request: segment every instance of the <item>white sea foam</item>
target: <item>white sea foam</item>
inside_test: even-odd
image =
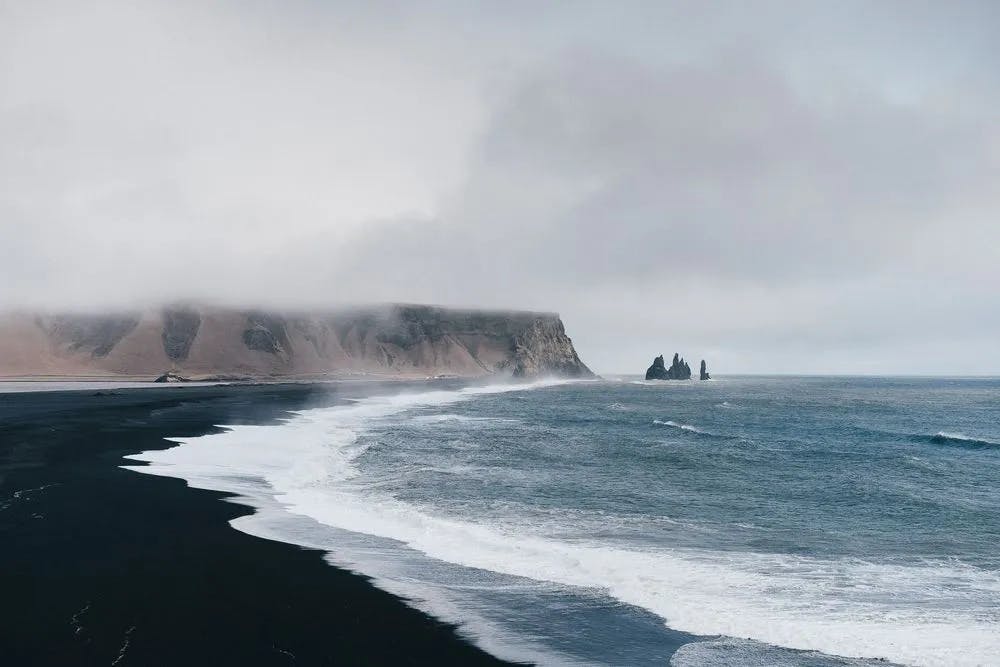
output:
[[[830,656],[815,652],[804,652],[776,647],[752,641],[733,638],[720,638],[711,640],[690,643],[683,646],[672,656],[670,663],[671,667],[730,667],[737,664],[743,667],[800,667],[804,664],[814,667],[860,667],[871,664],[870,661]]]
[[[672,380],[668,381],[660,380],[633,380],[628,383],[635,385],[666,388],[671,387],[688,387],[697,386],[693,380]]]
[[[308,517],[328,526],[396,540],[435,560],[568,586],[600,590],[621,601],[655,612],[671,627],[697,634],[750,638],[773,645],[857,657],[881,657],[912,665],[989,665],[1000,652],[1000,619],[994,603],[1000,596],[998,575],[953,561],[902,565],[788,555],[645,548],[555,539],[531,524],[477,524],[475,517],[445,516],[387,495],[355,465],[364,448],[357,436],[372,426],[410,409],[447,405],[485,393],[530,388],[502,386],[372,398],[354,404],[300,412],[282,424],[232,427],[223,433],[176,440],[178,447],[131,456],[151,464],[136,471],[184,478],[193,486],[229,491]],[[303,537],[290,533],[280,538],[301,544]]]
[[[481,417],[453,414],[439,414],[437,415],[423,415],[412,418],[413,422],[419,423],[474,422],[490,422],[515,423],[520,421],[516,419],[493,417]]]
[[[654,424],[667,426],[695,433],[707,435],[711,435],[711,434],[694,426],[680,423],[670,420],[663,421],[665,420],[653,419]]]
[[[977,438],[973,438],[967,435],[960,433],[940,431],[936,435],[939,437],[948,439],[957,440],[971,441],[978,440]]]
[[[1000,442],[986,438],[970,436],[963,433],[953,432],[939,431],[935,437],[940,439],[984,445],[991,445],[1000,446]]]

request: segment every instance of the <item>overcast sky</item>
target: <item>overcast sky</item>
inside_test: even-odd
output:
[[[0,307],[116,307],[190,297],[249,304],[319,305],[345,302],[398,301],[559,311],[584,360],[600,372],[643,372],[655,354],[678,351],[717,372],[1000,373],[1000,2],[902,2],[435,2],[57,2],[0,0]]]

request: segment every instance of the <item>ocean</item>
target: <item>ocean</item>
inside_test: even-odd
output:
[[[234,425],[206,436],[173,438],[174,447],[132,455],[136,472],[182,478],[195,487],[232,493],[257,512],[231,521],[234,528],[252,535],[325,550],[330,563],[370,576],[375,584],[442,620],[459,623],[465,636],[500,658],[554,665],[949,665],[998,665],[1000,655],[1000,379],[726,377],[704,382],[648,382],[624,377],[590,382],[543,381],[524,385],[461,386],[457,383],[351,399],[300,410],[275,423]]]

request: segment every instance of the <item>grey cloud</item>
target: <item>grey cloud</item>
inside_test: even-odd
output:
[[[319,303],[380,300],[561,310],[584,358],[600,371],[642,370],[652,353],[676,349],[717,360],[718,371],[925,370],[924,355],[935,358],[927,372],[1000,370],[998,336],[1000,128],[994,112],[1000,98],[996,3],[551,3],[540,11],[535,3],[276,3],[101,2],[85,8],[72,2],[0,2],[0,305],[97,306],[192,297],[243,303]]]
[[[413,273],[460,270],[477,287],[497,281],[601,283],[615,280],[624,284],[681,274],[766,283],[850,277],[876,269],[922,227],[937,223],[949,207],[988,184],[981,177],[994,167],[985,148],[985,126],[958,122],[921,107],[894,105],[868,90],[825,106],[803,99],[775,69],[745,53],[698,65],[650,68],[637,63],[574,53],[521,84],[495,111],[464,189],[435,223],[394,223],[362,241],[362,250],[350,253],[349,273],[362,271],[382,248],[393,247],[399,259],[378,271]],[[449,263],[423,266],[428,254],[449,256]],[[516,271],[497,271],[508,261],[516,262]]]

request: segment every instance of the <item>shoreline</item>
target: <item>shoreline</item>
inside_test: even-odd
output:
[[[281,376],[246,379],[221,378],[203,379],[187,379],[183,381],[159,382],[136,376],[50,376],[0,377],[0,395],[21,393],[106,391],[152,389],[168,389],[222,387],[281,386],[312,387],[319,391],[327,391],[336,386],[364,387],[391,386],[395,388],[409,384],[425,385],[429,383],[455,382],[472,383],[482,382],[492,376],[462,377],[441,375],[432,377],[393,375],[365,375],[361,376],[331,377],[318,378],[295,376]]]
[[[234,519],[254,513],[252,509],[229,501],[231,494],[191,488],[183,480],[138,474],[122,468],[123,455],[172,446],[164,436],[194,436],[215,431],[219,423],[270,423],[289,410],[340,400],[335,383],[321,385],[259,383],[233,386],[191,386],[179,394],[166,385],[110,394],[51,391],[11,393],[0,407],[0,532],[7,547],[0,551],[0,580],[6,599],[0,619],[6,629],[0,650],[13,664],[296,664],[508,664],[484,652],[460,635],[456,628],[411,607],[403,600],[375,587],[367,577],[328,564],[324,552],[251,536],[229,526]],[[377,392],[378,382],[350,386]]]
[[[431,376],[419,373],[413,374],[388,373],[384,374],[365,372],[351,372],[342,374],[303,374],[246,376],[234,375],[191,375],[180,381],[155,382],[157,376],[143,375],[81,375],[59,374],[43,375],[37,374],[20,376],[12,375],[0,375],[0,386],[7,383],[38,383],[51,382],[74,383],[120,383],[124,385],[146,384],[171,385],[216,384],[326,384],[346,382],[416,382],[430,380],[465,380],[469,381],[493,377],[489,374],[462,376],[451,374],[442,374]]]

